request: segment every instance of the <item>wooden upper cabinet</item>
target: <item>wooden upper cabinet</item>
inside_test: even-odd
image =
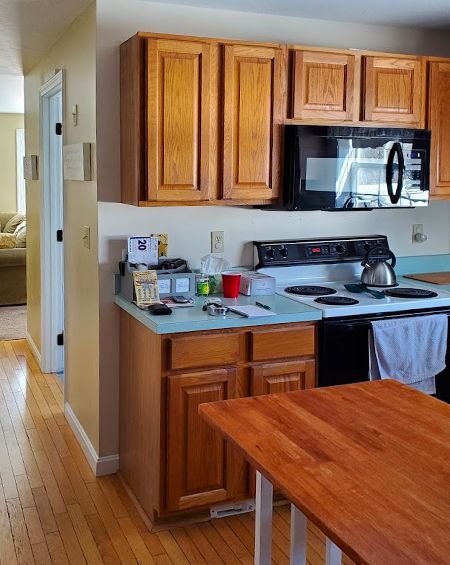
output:
[[[236,387],[236,369],[219,369],[179,375],[168,376],[168,435],[167,458],[168,464],[167,483],[167,507],[169,512],[210,505],[245,494],[246,485],[245,476],[245,463],[241,457],[236,456],[235,450],[227,445],[223,438],[198,416],[198,408],[201,403],[223,400],[237,396]]]
[[[226,45],[224,63],[224,136],[223,159],[223,198],[238,200],[271,200],[278,197],[280,192],[281,128],[284,94],[285,51],[283,49],[242,45]]]
[[[211,106],[211,77],[210,46],[206,43],[160,39],[147,39],[147,134],[148,146],[147,163],[148,201],[197,201],[209,199],[210,180]]]
[[[431,145],[430,184],[431,194],[437,196],[441,196],[445,195],[450,198],[450,61],[445,62],[431,62],[429,65],[429,72],[428,122],[427,127],[432,130]]]
[[[423,62],[420,57],[405,58],[392,56],[369,56],[364,58],[364,121],[394,123],[417,128],[422,127],[424,122],[423,93],[424,75]]]
[[[292,50],[292,85],[291,118],[300,120],[329,121],[358,121],[360,66],[360,58],[350,54],[329,52],[301,50]]]

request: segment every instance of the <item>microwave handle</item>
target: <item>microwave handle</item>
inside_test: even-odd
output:
[[[392,147],[388,157],[386,168],[386,175],[387,191],[392,204],[397,204],[400,198],[403,186],[404,157],[401,143],[395,142]],[[393,166],[394,158],[397,153],[398,159],[398,177],[397,188],[394,194],[392,184],[393,174]]]

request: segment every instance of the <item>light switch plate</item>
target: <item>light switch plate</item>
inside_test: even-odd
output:
[[[82,229],[82,236],[83,246],[87,248],[88,249],[90,249],[90,227],[88,226],[83,226]]]

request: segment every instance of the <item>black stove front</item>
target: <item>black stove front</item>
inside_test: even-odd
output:
[[[450,318],[450,308],[441,308],[399,313],[385,314],[339,318],[330,318],[322,320],[319,324],[319,386],[330,386],[354,383],[368,380],[369,370],[368,339],[372,320],[440,313],[446,313]],[[436,376],[436,397],[450,404],[450,327],[446,361],[447,367],[443,372]]]

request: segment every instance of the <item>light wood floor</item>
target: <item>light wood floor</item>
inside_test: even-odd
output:
[[[248,514],[157,532],[150,532],[117,476],[97,478],[93,475],[76,440],[63,415],[63,396],[62,385],[55,375],[42,375],[26,341],[0,341],[0,564],[7,565],[16,563],[57,564],[107,563],[206,564],[252,564],[254,517]],[[289,563],[289,507],[283,506],[275,509],[274,528],[273,561],[276,565]],[[310,526],[308,556],[311,565],[324,563],[324,538],[316,528]]]

